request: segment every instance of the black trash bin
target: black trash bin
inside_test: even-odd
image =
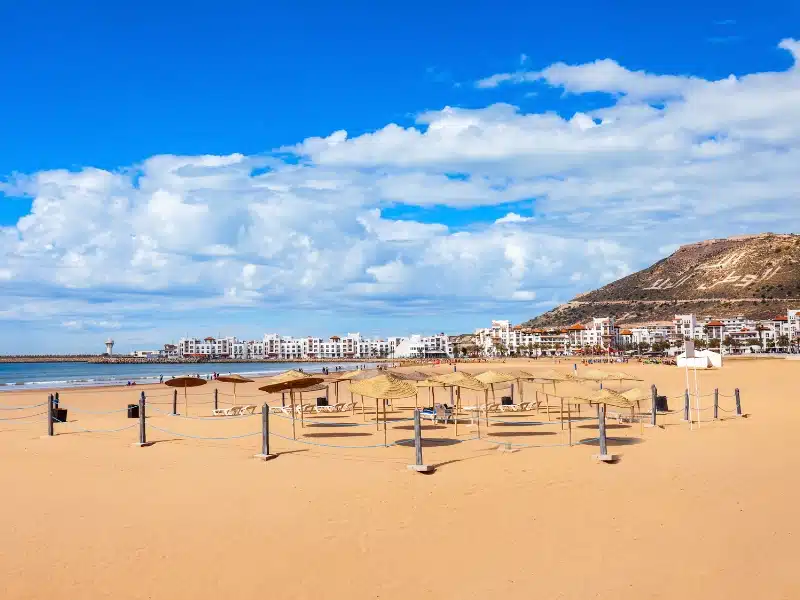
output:
[[[134,418],[138,419],[139,417],[139,405],[137,404],[129,404],[127,407],[127,414],[128,418]]]
[[[513,403],[512,398],[509,396],[503,396],[501,399],[501,404],[504,405],[512,405]]]
[[[67,422],[67,409],[57,408],[53,408],[53,416],[54,422],[59,422],[63,423]]]
[[[656,396],[656,408],[657,412],[668,412],[669,410],[668,405],[667,396]]]
[[[328,399],[325,397],[318,397],[316,400],[316,406],[328,406]]]

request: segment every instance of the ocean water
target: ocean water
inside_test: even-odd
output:
[[[345,370],[350,370],[356,367],[351,363],[300,363],[284,362],[216,363],[212,362],[185,364],[100,364],[61,362],[49,362],[47,363],[0,363],[0,392],[27,389],[47,389],[90,386],[107,386],[126,385],[129,380],[138,384],[157,383],[162,374],[165,380],[175,376],[193,374],[199,374],[204,377],[214,372],[222,374],[237,373],[244,376],[264,376],[273,375],[289,369],[301,368],[307,372],[319,372],[324,367],[334,370],[338,366]]]

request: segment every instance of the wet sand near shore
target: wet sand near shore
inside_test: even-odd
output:
[[[676,412],[659,416],[659,428],[609,420],[609,450],[621,458],[613,465],[595,463],[597,421],[572,422],[572,448],[558,406],[521,413],[494,413],[477,428],[465,414],[457,427],[424,422],[424,460],[438,467],[433,475],[412,474],[405,467],[414,461],[412,414],[414,399],[392,402],[385,435],[370,398],[355,413],[309,414],[295,422],[298,441],[293,441],[290,418],[270,414],[271,450],[280,456],[265,463],[251,457],[260,450],[261,416],[209,419],[216,387],[221,407],[232,401],[232,384],[214,382],[178,395],[178,417],[172,417],[172,389],[159,385],[64,391],[59,395],[69,417],[49,440],[40,414],[44,407],[1,412],[0,439],[0,484],[5,493],[0,519],[2,598],[249,598],[267,595],[282,598],[495,598],[798,598],[800,585],[795,566],[799,533],[795,518],[800,452],[793,441],[800,431],[800,408],[794,396],[800,361],[742,360],[699,374],[703,409],[698,429],[681,420],[685,372],[675,367],[632,364],[595,366],[629,372],[644,381],[606,384],[613,389],[656,385]],[[458,365],[475,374],[488,369],[571,370],[573,362],[512,361]],[[148,397],[147,448],[137,448],[138,422],[123,411],[143,390]],[[257,391],[261,381],[236,385],[238,403],[281,405],[281,396]],[[44,390],[0,395],[0,408],[39,404],[47,398]],[[525,401],[552,390],[552,385],[525,383]],[[597,388],[572,383],[558,384],[559,396]],[[720,388],[720,420],[713,421],[710,392]],[[738,386],[746,419],[734,417],[733,389]],[[483,395],[464,390],[462,404],[483,403]],[[339,401],[350,401],[347,383],[339,384]],[[451,366],[409,368],[445,374]],[[497,444],[507,442],[518,452],[500,453]],[[420,392],[419,405],[428,405],[428,390]],[[449,400],[449,392],[436,390],[437,401]],[[304,402],[324,393],[304,393]]]

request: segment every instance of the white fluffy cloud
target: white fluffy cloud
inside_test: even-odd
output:
[[[527,113],[502,102],[479,109],[446,108],[421,114],[413,126],[392,125],[352,138],[344,131],[307,139],[270,156],[158,156],[114,172],[88,167],[78,171],[57,170],[12,177],[0,187],[7,194],[33,197],[33,211],[12,227],[0,228],[0,319],[52,321],[71,329],[116,328],[130,316],[223,307],[374,307],[402,312],[422,302],[443,309],[456,303],[490,313],[511,302],[553,303],[626,274],[658,257],[660,249],[700,238],[766,230],[796,230],[800,220],[800,68],[715,80],[632,71],[608,59],[581,65],[554,64],[540,71],[493,75],[478,83],[484,87],[533,81],[572,93],[603,92],[616,99],[609,108],[561,116],[553,112]],[[447,212],[496,206],[503,209],[484,218],[479,209],[470,223],[447,217]],[[386,217],[397,205],[411,210],[417,220]],[[800,42],[785,39],[779,46],[800,60]],[[98,299],[113,300],[113,314],[97,306]],[[434,206],[438,223],[424,216]]]

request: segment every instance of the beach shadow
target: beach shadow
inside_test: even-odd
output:
[[[434,438],[426,439],[422,438],[421,443],[422,447],[443,447],[455,445],[460,443],[463,441],[450,438]],[[402,439],[404,440],[399,440],[394,444],[397,445],[407,447],[415,447],[415,439]]]
[[[632,425],[626,424],[606,423],[606,430],[617,429],[630,429]],[[585,425],[578,425],[577,428],[586,429],[590,429],[599,430],[599,424],[587,424]]]
[[[608,446],[628,446],[641,444],[645,441],[642,438],[634,437],[627,438],[607,437],[606,442]],[[581,441],[582,444],[593,446],[599,446],[599,438],[590,439]]]
[[[309,433],[303,434],[303,437],[310,438],[324,438],[347,437],[368,437],[374,435],[370,433],[352,432],[330,433],[321,433]]]
[[[556,432],[548,431],[535,431],[513,432],[507,432],[491,432],[489,435],[492,437],[524,437],[543,436],[556,435]]]
[[[491,427],[510,427],[531,426],[554,425],[558,425],[559,421],[545,422],[545,423],[538,421],[529,421],[507,422],[493,422],[490,420]],[[484,424],[483,420],[481,424]]]
[[[448,428],[443,425],[421,425],[421,430],[425,431],[430,430],[440,430]],[[414,431],[414,425],[402,425],[400,426],[395,426],[391,429],[399,430],[403,430]]]
[[[316,427],[327,428],[354,427],[362,424],[350,422],[341,423],[343,422],[333,422],[331,423],[309,423],[304,426],[307,428],[311,428]]]

